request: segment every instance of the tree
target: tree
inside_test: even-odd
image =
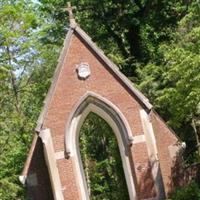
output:
[[[0,199],[4,200],[9,199],[24,199],[24,191],[18,177],[22,170],[30,144],[36,123],[39,112],[40,111],[45,94],[49,86],[51,77],[55,67],[55,63],[58,53],[57,48],[53,45],[44,45],[38,41],[42,36],[41,20],[37,17],[34,5],[28,1],[24,0],[17,1],[0,1],[1,8],[0,11],[0,104],[1,108],[0,119]],[[47,66],[47,61],[49,61]]]
[[[162,42],[171,39],[171,32],[176,26],[178,21],[186,14],[189,2],[190,1],[177,1],[173,0],[167,1],[162,0],[160,1],[149,1],[151,0],[144,1],[116,0],[118,1],[108,0],[99,1],[91,0],[85,0],[81,1],[73,0],[71,3],[77,7],[76,18],[85,31],[91,36],[112,60],[116,62],[126,76],[132,77],[136,75],[135,71],[138,64],[143,65],[149,61],[156,53],[158,45]],[[46,13],[49,19],[53,21],[52,27],[49,27],[51,31],[49,35],[51,37],[51,41],[56,41],[62,37],[63,37],[64,30],[63,25],[66,25],[66,14],[63,8],[66,6],[66,1],[57,0],[53,1],[40,0],[42,12]]]
[[[194,2],[190,8],[188,13],[179,23],[176,34],[174,34],[174,39],[170,42],[165,43],[159,46],[159,56],[154,62],[150,63],[142,69],[137,69],[141,79],[140,87],[145,94],[150,97],[156,108],[165,119],[171,127],[177,130],[182,139],[189,142],[193,137],[196,142],[196,144],[199,150],[197,151],[200,157],[200,145],[199,141],[200,135],[199,129],[200,111],[200,58],[199,54],[200,44],[199,40],[200,32],[200,9],[198,2]]]

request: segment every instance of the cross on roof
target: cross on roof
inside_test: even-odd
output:
[[[73,11],[76,7],[75,6],[71,6],[71,2],[67,2],[67,8],[65,10],[68,12],[69,16],[70,25],[72,25],[76,24],[74,16]]]

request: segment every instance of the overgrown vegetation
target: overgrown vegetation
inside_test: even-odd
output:
[[[42,27],[44,22],[38,17],[37,12],[33,4],[28,1],[6,1],[2,0],[0,3],[0,109],[1,107],[0,116],[0,199],[4,200],[19,199],[24,199],[24,192],[22,186],[19,182],[18,177],[22,170],[31,141],[38,115],[40,111],[44,97],[50,82],[54,69],[58,52],[56,46],[53,44],[42,44],[39,39],[43,37]]]
[[[81,129],[80,134],[80,151],[86,178],[87,185],[91,200],[100,200],[104,199],[120,200],[118,199],[128,200],[129,198],[126,182],[119,150],[117,142],[116,137],[111,128],[104,120],[94,113],[90,113],[87,117]]]
[[[194,182],[191,182],[190,184],[186,186],[181,188],[177,188],[175,192],[172,195],[170,199],[167,200],[199,200],[200,198],[200,189],[198,185]]]
[[[133,1],[127,0],[104,0],[100,1],[94,0],[71,0],[72,4],[76,6],[76,19],[81,26],[117,65],[124,74],[137,84],[139,88],[143,91],[153,104],[155,108],[168,123],[187,144],[185,159],[188,164],[198,162],[200,157],[200,144],[199,140],[200,132],[200,7],[199,0],[187,1],[164,0],[156,1],[148,0],[144,1],[138,0]],[[34,130],[36,121],[39,113],[51,79],[68,25],[67,15],[63,8],[67,6],[65,0],[55,0],[51,1],[45,0],[32,1],[24,0],[0,0],[0,105],[1,109],[0,116],[0,200],[25,199],[24,191],[18,180],[18,176],[21,172]]]

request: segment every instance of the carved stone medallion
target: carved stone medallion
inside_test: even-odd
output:
[[[78,75],[79,78],[82,79],[87,79],[90,75],[91,73],[90,68],[88,63],[81,63],[77,65],[76,68]]]

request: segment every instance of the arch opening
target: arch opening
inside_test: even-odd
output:
[[[121,199],[125,200],[129,200],[129,196],[126,182],[122,164],[121,158],[117,141],[112,129],[105,120],[100,117],[97,114],[90,112],[84,121],[79,134],[79,148],[84,171],[89,196],[90,200],[106,199],[111,200],[117,200]]]
[[[127,186],[130,200],[136,200],[136,192],[129,158],[130,148],[129,150],[130,145],[130,141],[129,139],[132,135],[131,130],[128,123],[126,119],[118,108],[111,102],[99,95],[95,93],[91,92],[87,92],[76,105],[68,121],[66,129],[65,140],[65,145],[66,153],[67,157],[71,158],[74,164],[74,170],[76,173],[76,180],[80,193],[80,198],[83,200],[89,200],[89,193],[87,187],[87,183],[82,162],[79,147],[79,134],[82,126],[86,118],[91,111],[106,121],[113,131],[117,140],[118,145],[121,158]]]

